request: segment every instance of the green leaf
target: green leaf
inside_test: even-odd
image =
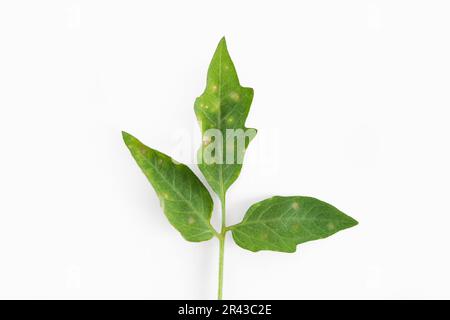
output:
[[[242,222],[228,228],[232,233],[235,242],[241,247],[254,252],[262,250],[268,250],[286,252],[296,252],[296,245],[305,242],[325,238],[341,230],[357,225],[358,222],[331,205],[317,199],[309,197],[297,196],[285,197],[275,196],[252,205],[248,210]]]
[[[245,150],[256,134],[256,130],[244,127],[253,97],[253,89],[241,86],[233,63],[228,52],[225,39],[222,38],[214,54],[208,70],[206,87],[202,95],[196,99],[194,109],[201,128],[203,142],[198,152],[199,168],[212,188],[222,199],[230,185],[237,179],[240,173]]]
[[[211,239],[216,233],[210,222],[213,206],[213,202],[211,196],[205,187],[195,174],[186,165],[178,163],[168,156],[144,145],[138,139],[123,131],[123,139],[137,163],[155,190],[160,200],[160,203],[168,220],[181,234],[186,240],[197,242]]]

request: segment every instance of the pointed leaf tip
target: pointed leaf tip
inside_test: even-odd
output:
[[[122,137],[125,144],[129,147],[130,147],[135,144],[142,144],[140,140],[137,139],[137,138],[130,134],[124,131],[122,131]]]
[[[215,55],[218,54],[220,53],[218,52],[225,52],[227,55],[228,53],[227,45],[225,37],[222,37],[219,42],[215,51]]]
[[[124,131],[120,132],[122,133],[122,137],[125,143],[127,143],[128,140],[129,142],[132,137],[130,134]]]
[[[349,217],[350,221],[349,225],[351,225],[348,227],[351,227],[359,225],[359,222],[355,219],[351,217]]]

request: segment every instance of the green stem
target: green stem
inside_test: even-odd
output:
[[[222,222],[221,232],[219,235],[219,243],[220,247],[219,258],[219,267],[218,288],[218,300],[222,300],[223,284],[223,280],[224,258],[225,236],[227,230],[226,227],[226,218],[225,199],[225,195],[223,195],[220,200],[221,200]]]

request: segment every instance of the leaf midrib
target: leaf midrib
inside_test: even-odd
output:
[[[260,219],[252,221],[244,221],[238,224],[228,227],[230,230],[248,225],[260,224],[264,224],[268,222],[274,222],[284,220],[281,218],[274,218],[270,219]],[[316,220],[317,221],[328,221],[331,219],[319,218],[311,218],[295,217],[295,220],[308,221]]]
[[[219,64],[218,85],[219,106],[218,111],[218,128],[222,133],[222,99],[221,95],[222,87],[222,55],[223,49],[222,46],[219,52]],[[219,172],[220,194],[220,198],[223,202],[225,195],[223,181],[223,164],[219,164]],[[223,150],[222,151],[222,157],[224,157]]]

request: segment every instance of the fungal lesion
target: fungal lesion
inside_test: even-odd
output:
[[[148,150],[145,146],[141,145],[143,146],[139,146],[139,149],[140,153],[149,157],[150,157],[150,154]]]
[[[291,206],[292,209],[297,210],[301,207],[300,206],[298,202],[293,202]]]
[[[210,91],[214,93],[218,92],[218,85],[216,84],[212,84],[210,87]]]
[[[232,101],[237,102],[240,100],[240,96],[238,92],[233,91],[229,93],[229,97]]]
[[[208,109],[210,107],[208,105],[203,102],[200,102],[199,105],[200,108],[204,109]]]

